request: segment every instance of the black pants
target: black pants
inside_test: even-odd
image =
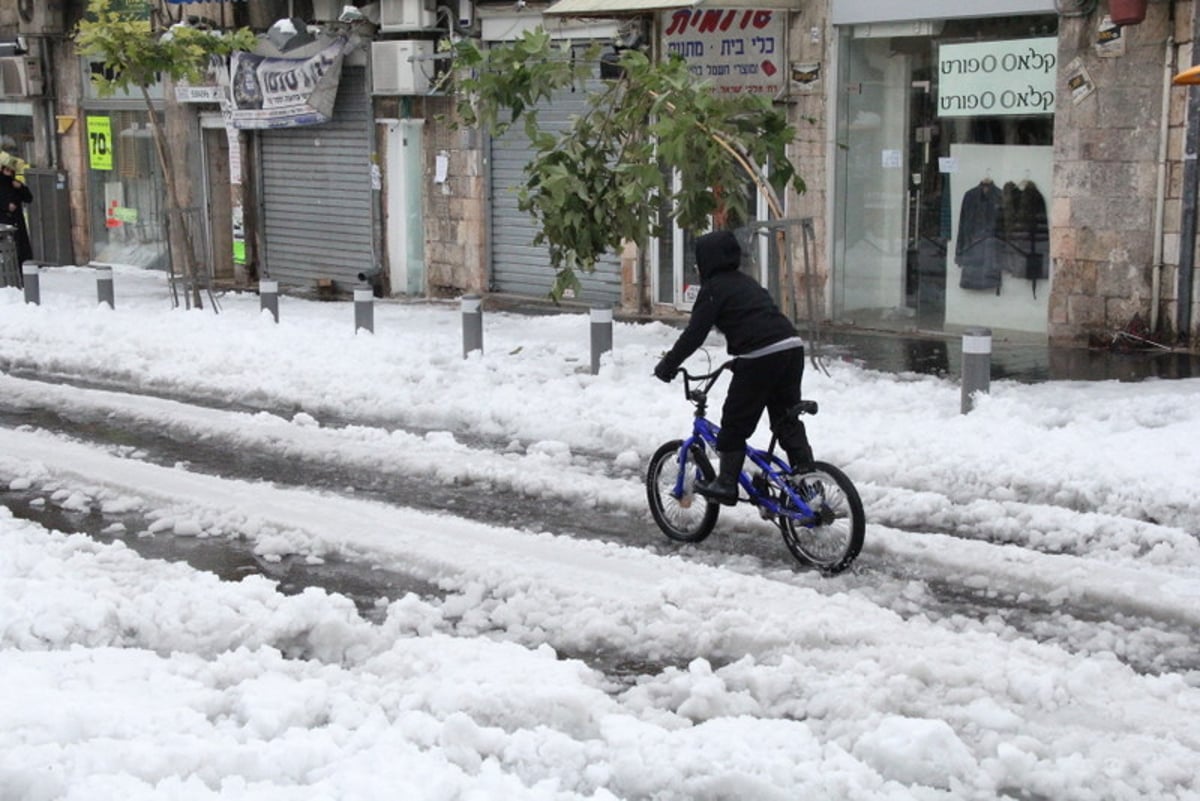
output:
[[[756,358],[736,360],[732,369],[733,375],[722,412],[721,429],[717,438],[717,451],[722,452],[736,452],[744,450],[747,440],[754,433],[765,407],[772,428],[791,461],[812,459],[804,425],[794,415],[789,417],[784,414],[800,402],[805,352],[802,346]]]

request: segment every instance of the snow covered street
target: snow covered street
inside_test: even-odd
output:
[[[463,360],[457,305],[378,303],[373,334],[353,332],[352,306],[283,298],[277,325],[251,295],[223,297],[223,312],[171,310],[162,274],[118,270],[115,310],[96,306],[91,270],[61,267],[42,274],[42,306],[25,305],[17,289],[0,291],[0,454],[0,488],[79,518],[101,516],[111,544],[0,511],[0,679],[10,691],[0,706],[0,799],[774,799],[1200,799],[1200,509],[1194,484],[1200,473],[1200,381],[995,383],[971,415],[959,415],[959,387],[950,380],[831,364],[831,375],[808,371],[803,390],[822,405],[809,427],[818,457],[842,467],[860,487],[868,518],[866,546],[852,572],[829,579],[795,565],[772,527],[743,507],[723,511],[715,535],[699,546],[677,546],[658,534],[646,510],[643,470],[651,452],[690,424],[680,385],[661,385],[649,372],[676,332],[664,324],[618,324],[600,375],[590,375],[586,317],[485,314],[484,352]],[[288,596],[261,575],[228,582],[182,563],[143,558],[130,545],[151,537],[246,541],[261,560],[338,560],[405,575],[433,591],[379,598],[370,617],[345,596],[313,588]],[[102,423],[128,438],[94,435]]]

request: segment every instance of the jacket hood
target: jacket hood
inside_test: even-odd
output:
[[[730,231],[715,231],[699,237],[695,243],[696,264],[702,282],[719,272],[736,271],[740,266],[742,252],[735,235]]]

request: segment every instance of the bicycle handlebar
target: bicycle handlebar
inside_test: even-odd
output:
[[[721,364],[715,371],[705,374],[692,374],[682,367],[677,370],[678,374],[682,375],[684,380],[683,384],[685,397],[691,402],[701,402],[705,400],[708,392],[722,373],[733,365],[735,360],[731,359]],[[692,388],[695,383],[703,383],[702,388]]]

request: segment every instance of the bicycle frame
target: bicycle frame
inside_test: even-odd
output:
[[[750,502],[772,516],[791,518],[802,525],[810,527],[819,522],[819,516],[787,480],[791,467],[773,452],[776,440],[773,434],[769,448],[765,451],[746,445],[746,457],[765,477],[764,487],[773,485],[781,495],[785,493],[792,506],[788,510],[768,493],[759,489],[750,475],[744,469],[739,475],[739,484],[747,494]],[[690,450],[696,446],[709,447],[715,451],[717,438],[720,428],[706,417],[707,394],[721,373],[731,365],[732,361],[723,364],[713,373],[694,377],[683,370],[685,396],[696,405],[691,436],[683,440],[678,457],[679,468],[673,492],[676,499],[684,496],[684,478],[687,473]],[[694,382],[704,382],[702,388],[694,389],[689,386]]]

